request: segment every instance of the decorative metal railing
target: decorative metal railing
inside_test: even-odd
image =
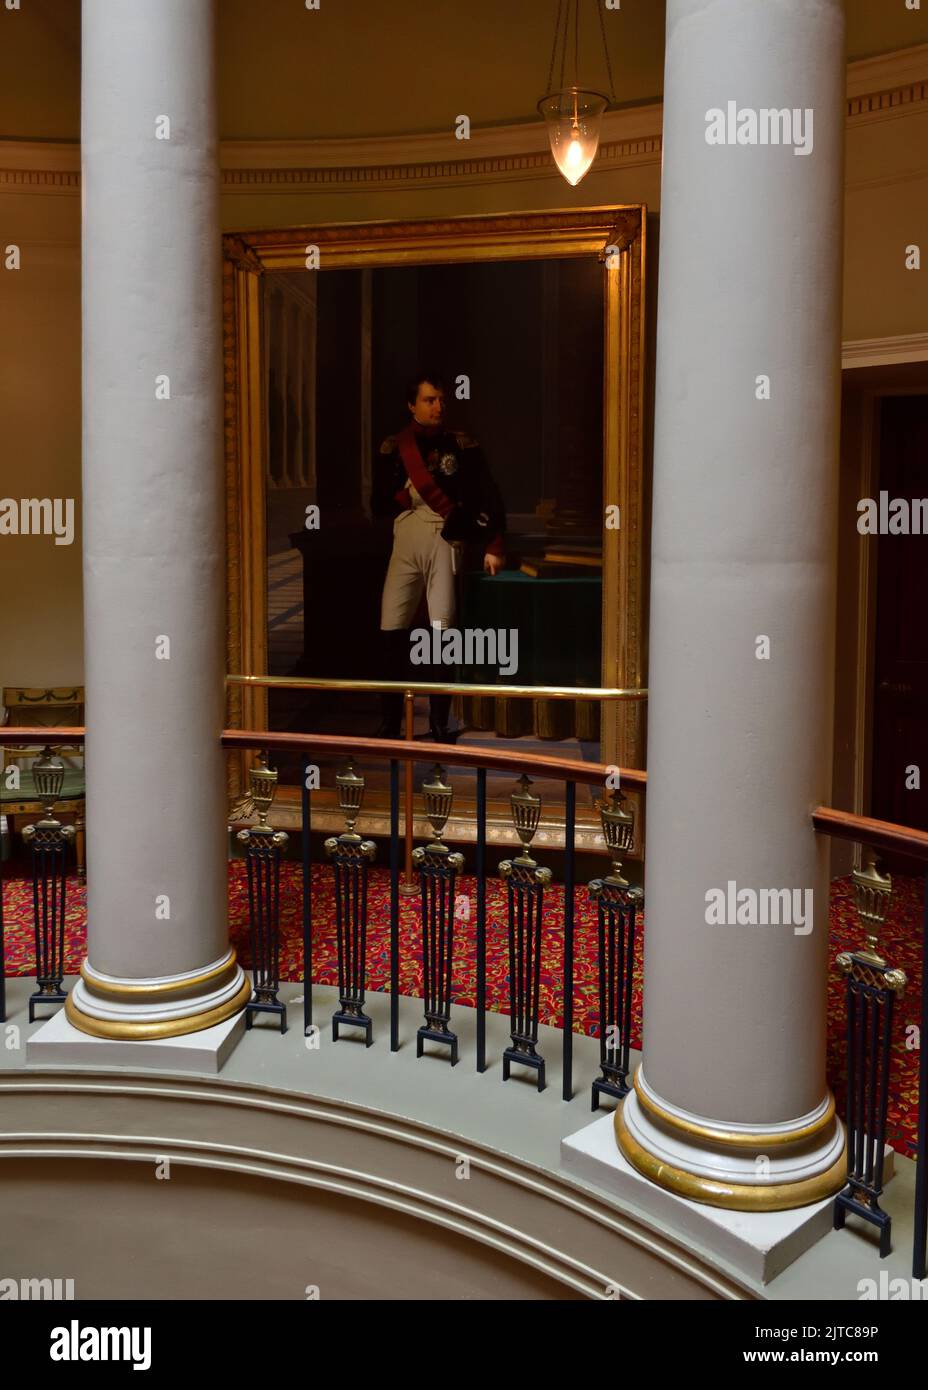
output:
[[[891,879],[878,873],[872,858],[864,871],[853,871],[859,919],[867,932],[863,949],[839,954],[836,962],[846,981],[847,1033],[847,1080],[848,1186],[836,1199],[834,1221],[836,1230],[844,1226],[846,1213],[851,1211],[879,1228],[881,1258],[891,1249],[891,1217],[878,1205],[882,1190],[894,1002],[903,995],[907,982],[905,972],[891,968],[877,950],[879,931],[884,922],[892,889]]]
[[[411,743],[414,739],[414,712],[416,696],[456,696],[510,701],[577,702],[581,704],[635,704],[647,701],[648,691],[645,687],[606,687],[542,686],[501,683],[485,684],[477,682],[400,682],[308,677],[230,674],[226,678],[227,687],[254,690],[322,691],[334,696],[341,694],[393,694],[402,696],[404,741]],[[408,758],[404,764],[404,834],[403,841],[404,869],[399,892],[413,896],[418,893],[412,858],[414,844],[413,791],[413,762]]]
[[[51,745],[65,732],[70,743],[75,736],[79,747],[83,740],[84,729],[46,729],[41,734],[50,741],[36,746],[35,733],[21,727],[0,729],[0,745],[24,745],[16,750],[21,753],[41,745],[41,751],[31,766],[35,793],[43,808],[42,819],[22,829],[23,840],[31,849],[33,920],[37,988],[28,1001],[29,1023],[35,1022],[35,1010],[40,1005],[60,1005],[67,997],[64,989],[64,939],[67,885],[67,853],[77,837],[76,827],[63,825],[51,813],[61,799],[65,775],[65,766],[54,753]],[[0,859],[0,1022],[6,1019],[6,972],[2,864]]]
[[[429,843],[415,847],[412,857],[419,888],[424,1020],[417,1034],[417,1056],[422,1056],[426,1041],[446,1045],[453,1066],[459,1059],[458,1040],[451,1026],[453,949],[460,918],[456,911],[457,885],[465,856],[445,843],[443,833],[454,803],[453,768],[461,767],[477,773],[474,936],[476,956],[476,1070],[486,1071],[486,883],[492,868],[487,864],[486,781],[488,768],[511,772],[516,784],[510,799],[512,823],[523,853],[500,861],[498,871],[506,885],[511,1040],[502,1057],[504,1080],[513,1063],[535,1069],[540,1090],[545,1086],[545,1060],[539,1052],[539,977],[545,894],[554,876],[529,854],[543,808],[528,774],[565,781],[565,833],[563,882],[562,1093],[566,1101],[574,1096],[573,1063],[576,786],[582,783],[602,790],[606,779],[614,780],[616,770],[590,763],[510,752],[431,744],[428,751],[440,759],[420,788],[432,833]],[[222,739],[226,747],[262,748],[262,767],[280,750],[303,750],[302,805],[304,1032],[312,1029],[312,935],[310,754],[346,758],[346,770],[335,779],[347,830],[326,842],[326,855],[332,864],[339,957],[340,1022],[360,1022],[366,966],[366,872],[375,852],[372,841],[362,841],[355,831],[365,789],[354,759],[390,757],[390,1047],[399,1049],[399,909],[401,878],[400,760],[421,761],[423,748],[411,742],[227,730]],[[621,878],[617,854],[629,851],[636,823],[622,791],[612,789],[610,798],[597,803],[605,842],[613,856],[613,873],[606,879],[593,879],[594,892],[602,892],[600,939],[608,963],[600,1039],[602,1072],[592,1091],[594,1107],[599,1094],[627,1094],[633,982],[635,919],[643,894]],[[626,786],[644,790],[647,775],[633,769],[619,774]]]
[[[477,766],[476,919],[477,977],[477,1071],[486,1070],[486,768],[507,768],[519,777],[511,798],[512,822],[523,852],[497,866],[507,889],[511,1043],[503,1052],[503,1079],[508,1081],[513,1063],[535,1069],[539,1091],[545,1088],[545,1059],[539,1051],[539,968],[546,893],[552,882],[551,869],[538,863],[530,852],[542,809],[528,773],[562,777],[565,786],[564,951],[562,1055],[563,1099],[573,1099],[574,839],[577,783],[601,785],[612,769],[562,760],[433,744],[430,750],[440,758],[422,789],[434,839],[411,856],[420,880],[425,1022],[417,1033],[417,1057],[428,1040],[448,1045],[453,1066],[458,1060],[458,1040],[451,1026],[451,965],[455,928],[455,884],[464,860],[441,839],[454,799],[445,764]],[[877,954],[875,928],[888,883],[872,867],[854,876],[861,918],[871,930],[861,951],[843,953],[838,963],[846,978],[848,1021],[848,1185],[835,1201],[835,1226],[842,1227],[848,1210],[879,1226],[881,1255],[890,1250],[890,1217],[880,1209],[894,1000],[905,986],[905,977]],[[589,892],[598,909],[598,957],[600,1076],[592,1083],[592,1109],[604,1094],[620,1100],[628,1093],[636,920],[644,895],[622,875],[622,862],[634,840],[634,814],[619,791],[597,802],[606,846],[612,857],[612,873],[590,881]],[[380,757],[391,753],[391,1049],[398,1049],[398,925],[400,884],[399,759],[410,765],[423,751],[408,742],[228,730],[222,739],[228,747],[311,748],[317,753]],[[858,840],[860,828],[877,828],[868,841],[916,853],[928,864],[928,835],[819,808],[812,817],[816,830]],[[927,1102],[921,1101],[919,1123],[914,1272],[924,1278],[928,1205],[926,1199]],[[309,921],[308,828],[311,822],[310,792],[303,790],[304,913]],[[311,1022],[311,963],[304,970],[304,1024]],[[645,789],[645,773],[621,772],[623,783]],[[923,1030],[928,1024],[928,990],[923,990]],[[920,1089],[924,1093],[926,1068],[920,1068]],[[364,914],[354,934],[364,936]]]
[[[522,852],[517,858],[500,861],[499,870],[508,887],[509,983],[510,1016],[512,1025],[511,1044],[503,1053],[503,1079],[508,1081],[512,1062],[536,1069],[539,1092],[545,1088],[545,1061],[538,1053],[539,999],[544,893],[552,881],[552,869],[539,866],[529,852],[540,820],[541,799],[530,792],[531,781],[524,773],[511,799],[514,826],[522,844]]]
[[[845,978],[847,1006],[848,1148],[847,1186],[835,1200],[835,1225],[840,1229],[849,1210],[879,1227],[881,1258],[891,1249],[891,1220],[878,1204],[882,1191],[886,1117],[894,1004],[908,984],[904,972],[893,968],[877,949],[891,894],[891,879],[876,872],[873,853],[884,851],[910,856],[922,864],[925,872],[921,950],[920,1043],[928,1036],[928,839],[928,833],[820,806],[811,815],[815,830],[871,848],[866,870],[854,874],[857,911],[865,939],[861,950],[840,954],[837,964]],[[917,1280],[926,1277],[928,1253],[928,1069],[919,1050],[919,1096],[916,1147],[917,1152],[912,1273]]]
[[[281,856],[289,837],[268,824],[267,818],[274,796],[278,776],[264,760],[250,772],[250,805],[258,812],[259,822],[255,827],[240,829],[237,838],[245,845],[254,987],[252,1000],[246,1005],[246,1027],[251,1029],[255,1013],[270,1013],[279,1017],[282,1034],[287,1030],[286,1007],[278,998],[280,983],[280,917],[279,908]]]
[[[43,819],[23,829],[23,839],[32,848],[33,910],[36,959],[37,989],[30,997],[28,1007],[29,1023],[34,1022],[36,1006],[63,1004],[67,997],[62,988],[64,977],[64,938],[67,882],[67,850],[74,842],[77,832],[73,826],[65,826],[52,815],[52,810],[61,797],[65,773],[64,765],[47,745],[32,765],[35,788],[44,808]]]
[[[419,875],[421,898],[421,939],[423,966],[423,995],[425,1022],[417,1031],[417,1057],[422,1057],[425,1041],[432,1041],[449,1046],[452,1067],[458,1060],[458,1038],[449,1026],[452,1001],[452,969],[455,924],[456,880],[464,865],[463,855],[450,849],[441,838],[452,808],[454,790],[444,781],[444,769],[436,763],[429,781],[422,783],[426,810],[433,834],[432,842],[413,851],[413,863]]]
[[[601,815],[606,846],[613,857],[611,873],[603,879],[593,879],[589,886],[590,896],[598,905],[598,964],[600,1019],[600,1058],[601,1076],[592,1083],[592,1110],[598,1109],[600,1097],[603,1093],[621,1100],[629,1092],[630,1040],[632,1017],[636,912],[643,901],[642,890],[629,884],[623,876],[620,856],[624,857],[632,845],[634,832],[634,815],[621,805],[621,798],[614,793],[611,805],[603,805]]]
[[[497,750],[431,744],[430,753],[439,759],[422,790],[433,835],[413,856],[420,887],[425,1022],[418,1031],[417,1055],[429,1039],[449,1046],[452,1063],[457,1060],[457,1040],[450,1026],[453,997],[449,970],[455,933],[471,914],[456,912],[456,887],[463,857],[444,842],[443,833],[453,802],[453,771],[460,766],[476,771],[475,934],[476,960],[476,1070],[487,1070],[486,885],[487,881],[486,782],[488,769],[510,771],[517,784],[511,798],[513,824],[523,852],[498,866],[507,888],[511,1045],[503,1051],[504,1077],[513,1062],[535,1068],[541,1090],[546,1062],[538,1050],[538,960],[546,894],[554,877],[530,852],[541,809],[530,775],[561,778],[565,787],[563,1012],[562,1051],[563,1099],[573,1099],[574,886],[576,786],[599,785],[615,770],[587,763]],[[326,842],[336,904],[339,1009],[333,1017],[333,1037],[340,1025],[361,1027],[372,1044],[371,1020],[364,1013],[367,972],[367,874],[376,850],[357,833],[365,783],[352,758],[387,759],[390,785],[389,910],[390,1048],[399,1049],[401,833],[400,763],[420,760],[422,748],[412,743],[226,729],[221,739],[224,747],[266,750],[251,774],[249,808],[258,811],[258,824],[241,828],[249,882],[249,922],[253,950],[254,992],[247,1011],[277,1013],[285,1030],[285,1007],[280,1001],[280,863],[288,838],[267,823],[277,782],[270,758],[279,749],[297,750],[304,756],[301,801],[303,1028],[308,1036],[313,1024],[311,756],[334,755],[348,762],[335,784],[347,830]],[[835,1225],[842,1225],[849,1211],[879,1227],[881,1256],[890,1250],[891,1219],[881,1207],[890,1053],[896,1004],[906,985],[905,975],[886,959],[878,939],[887,915],[892,885],[871,860],[853,876],[864,944],[838,957],[847,995],[848,1127],[848,1185],[835,1200]],[[623,877],[622,862],[634,840],[634,814],[620,791],[597,802],[612,872],[589,882],[590,898],[597,904],[600,1072],[591,1089],[594,1110],[605,1093],[620,1099],[628,1093],[636,917],[643,894]],[[46,749],[33,768],[46,810],[41,820],[23,832],[31,847],[37,988],[29,1000],[30,1023],[37,1005],[64,1001],[65,856],[74,833],[51,816],[60,792],[61,767]],[[810,817],[815,831],[909,856],[928,866],[928,833],[819,806]],[[928,1067],[920,1064],[913,1276],[925,1278],[928,1240]],[[922,935],[920,1038],[928,1037],[928,880]],[[0,864],[0,1021],[6,1021],[3,870]],[[81,744],[84,729],[43,729],[43,739]],[[0,727],[0,744],[30,744],[30,729]],[[623,786],[644,792],[647,774],[630,769],[620,773]]]
[[[336,778],[340,807],[346,819],[346,831],[339,836],[326,839],[325,850],[334,867],[338,972],[340,1007],[332,1016],[333,1041],[338,1041],[340,1025],[364,1028],[367,1047],[373,1043],[373,1022],[364,1012],[367,969],[367,902],[368,868],[376,856],[376,845],[355,832],[355,826],[361,810],[365,784],[350,759],[346,770]]]

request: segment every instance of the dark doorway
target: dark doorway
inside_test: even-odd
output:
[[[875,499],[885,516],[904,515],[903,509],[893,507],[894,498],[908,503],[908,531],[879,535],[878,544],[872,790],[872,814],[877,818],[928,831],[928,533],[917,503],[928,498],[928,395],[884,396],[879,407],[879,491]],[[887,866],[899,872],[918,872],[916,861],[886,856]]]

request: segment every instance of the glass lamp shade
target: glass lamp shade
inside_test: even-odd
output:
[[[574,187],[578,184],[590,167],[598,149],[602,116],[608,104],[608,98],[597,92],[576,88],[570,88],[546,96],[538,104],[538,110],[546,121],[552,155],[565,179]]]

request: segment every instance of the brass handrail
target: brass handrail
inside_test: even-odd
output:
[[[452,682],[351,680],[347,679],[230,674],[225,677],[227,684],[266,688],[323,689],[371,692],[411,692],[415,694],[453,694],[515,698],[602,700],[645,700],[648,696],[648,688],[616,688],[471,684]]]

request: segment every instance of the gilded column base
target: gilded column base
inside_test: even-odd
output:
[[[225,956],[201,970],[183,975],[143,980],[120,979],[97,972],[86,959],[81,967],[81,977],[67,998],[65,1010],[68,1021],[78,1030],[98,1038],[141,1041],[186,1035],[212,1027],[242,1010],[251,998],[252,985],[237,962],[234,949]]]
[[[632,1092],[614,1114],[616,1141],[625,1158],[642,1176],[681,1197],[720,1208],[753,1212],[788,1210],[822,1201],[836,1194],[846,1184],[846,1137],[829,1092],[816,1110],[788,1125],[718,1125],[669,1106],[654,1096],[639,1067]]]

